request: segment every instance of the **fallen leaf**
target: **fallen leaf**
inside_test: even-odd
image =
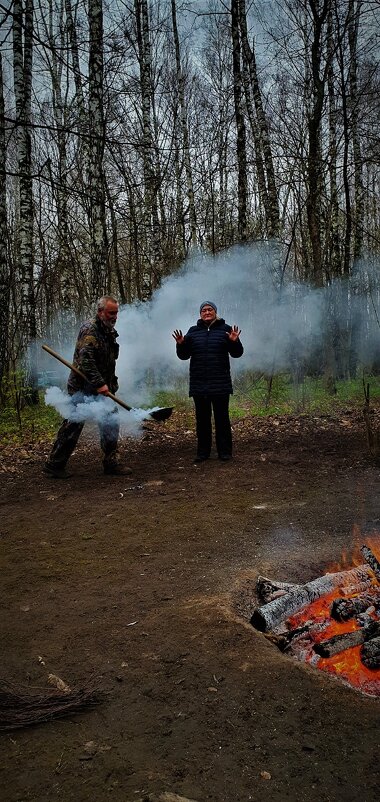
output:
[[[265,771],[261,771],[260,773],[260,777],[265,780],[269,780],[271,779],[271,775],[269,772]]]
[[[59,690],[65,693],[70,693],[71,689],[61,678],[54,674],[50,673],[48,676],[48,682],[52,685],[53,685]]]

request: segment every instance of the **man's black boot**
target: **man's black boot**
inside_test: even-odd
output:
[[[66,472],[65,466],[56,465],[46,462],[43,467],[42,470],[45,474],[53,478],[60,479],[68,479],[72,474]]]
[[[133,472],[131,467],[114,464],[109,464],[111,465],[104,464],[104,474],[111,476],[130,476]]]

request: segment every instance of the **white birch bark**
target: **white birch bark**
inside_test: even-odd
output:
[[[0,331],[0,390],[6,369],[6,360],[8,341],[9,302],[10,296],[10,278],[9,265],[7,255],[7,215],[6,192],[6,152],[4,100],[3,83],[2,56],[0,50],[0,318],[1,322]]]
[[[18,185],[19,219],[17,238],[16,256],[19,279],[21,318],[21,336],[24,345],[35,341],[37,328],[36,323],[36,309],[34,275],[33,215],[34,211],[31,166],[31,136],[30,132],[31,116],[32,69],[33,47],[33,0],[25,0],[25,11],[20,0],[14,0],[13,27],[13,70],[16,116],[16,138]],[[28,381],[30,385],[32,403],[38,399],[35,361],[32,357]]]

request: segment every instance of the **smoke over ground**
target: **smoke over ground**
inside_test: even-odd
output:
[[[46,404],[54,407],[64,419],[79,423],[90,421],[103,425],[120,427],[121,433],[131,437],[140,437],[142,433],[141,423],[148,415],[148,410],[134,409],[129,412],[119,407],[109,398],[101,396],[89,397],[80,393],[70,396],[57,387],[51,387],[46,390],[45,399]]]
[[[374,269],[367,264],[357,270],[350,285],[339,281],[321,290],[291,280],[282,272],[287,252],[269,244],[233,248],[216,256],[196,255],[189,259],[178,273],[164,281],[148,303],[122,307],[117,324],[121,348],[118,363],[120,390],[131,404],[147,402],[152,387],[171,389],[181,376],[185,380],[188,374],[188,363],[178,360],[171,332],[178,327],[185,333],[198,319],[200,303],[209,299],[217,305],[219,315],[232,325],[237,324],[242,330],[241,337],[244,347],[244,356],[238,360],[231,360],[233,371],[281,372],[291,370],[295,360],[303,364],[314,360],[323,347],[326,334],[334,324],[336,338],[344,340],[348,316],[355,329],[357,354],[360,361],[369,363],[377,351],[379,338],[379,323],[369,305],[369,294],[378,297],[379,280]]]
[[[368,260],[357,267],[349,283],[339,279],[322,290],[291,280],[288,268],[283,272],[287,252],[275,245],[236,246],[215,256],[196,254],[189,258],[179,272],[167,278],[149,301],[120,308],[117,327],[121,352],[117,364],[120,388],[118,394],[132,407],[151,403],[152,393],[159,389],[173,390],[178,384],[187,387],[188,362],[181,362],[176,356],[172,331],[177,328],[184,332],[198,320],[200,303],[209,299],[217,305],[219,315],[232,325],[237,324],[241,329],[244,354],[240,360],[231,360],[233,371],[250,371],[267,373],[289,371],[296,361],[301,364],[322,363],[326,334],[333,329],[335,342],[346,348],[347,332],[354,331],[356,355],[359,363],[369,365],[377,355],[380,329],[377,308],[379,301],[379,267]],[[79,322],[76,322],[65,342],[52,339],[51,343],[71,362]],[[67,370],[55,363],[54,367],[67,379]]]

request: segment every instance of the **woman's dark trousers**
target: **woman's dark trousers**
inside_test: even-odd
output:
[[[198,442],[197,453],[197,457],[206,459],[210,456],[212,440],[212,410],[214,416],[216,448],[220,458],[228,458],[232,456],[232,438],[230,421],[229,416],[229,394],[221,395],[203,396],[199,395],[193,397],[196,413],[196,429]]]

